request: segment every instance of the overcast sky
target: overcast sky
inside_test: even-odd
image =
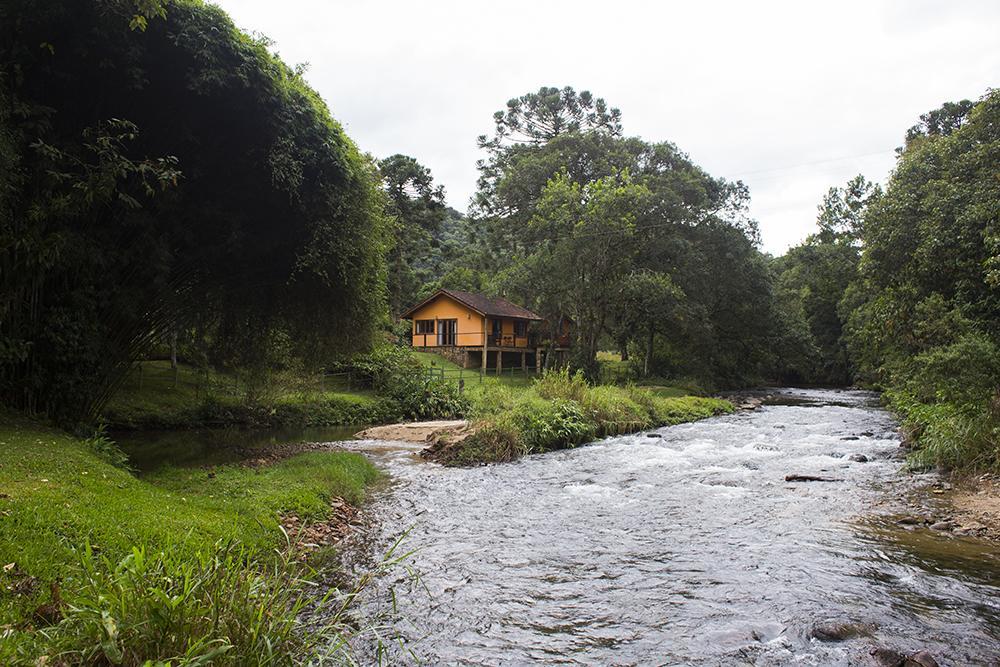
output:
[[[751,189],[753,215],[760,221],[764,250],[779,254],[812,232],[818,203],[826,190],[858,173],[883,182],[894,164],[893,150],[920,114],[948,101],[980,97],[988,87],[1000,85],[1000,1],[902,0],[879,2],[673,2],[437,1],[221,0],[220,4],[243,30],[267,34],[286,63],[310,63],[306,77],[361,149],[381,158],[398,152],[416,157],[445,186],[449,204],[464,211],[475,188],[476,136],[492,131],[492,114],[509,99],[545,86],[569,86],[594,93],[622,110],[625,132],[652,141],[671,140],[714,176],[744,180]]]

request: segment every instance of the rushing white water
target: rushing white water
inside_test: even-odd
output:
[[[988,664],[1000,654],[1000,557],[986,545],[953,537],[909,532],[895,525],[900,490],[914,484],[893,457],[899,446],[892,420],[867,392],[784,390],[780,401],[753,412],[660,429],[652,433],[611,438],[576,449],[529,457],[514,464],[458,469],[415,461],[411,453],[379,454],[374,458],[396,481],[373,505],[379,533],[374,548],[385,549],[405,528],[421,583],[410,591],[403,576],[381,582],[401,592],[395,629],[412,653],[428,664],[687,664],[834,665],[869,664],[871,648],[884,645],[906,652],[929,649],[943,665]],[[813,624],[824,619],[867,624],[872,634],[840,642],[821,642],[809,636]],[[786,483],[788,474],[820,475],[840,481]],[[406,653],[396,652],[391,662],[413,661]],[[849,460],[862,453],[870,462]]]

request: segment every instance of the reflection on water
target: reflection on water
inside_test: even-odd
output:
[[[165,465],[181,467],[203,466],[233,463],[259,456],[276,446],[308,442],[334,442],[349,439],[364,427],[358,426],[339,427],[264,429],[215,429],[180,431],[133,431],[113,433],[112,437],[129,457],[130,465],[141,473],[150,472]]]
[[[415,550],[422,585],[400,599],[398,630],[415,654],[430,664],[685,664],[836,665],[869,664],[868,650],[877,645],[908,651],[930,649],[943,665],[988,664],[1000,651],[1000,563],[995,549],[981,542],[896,527],[897,493],[913,482],[898,472],[896,427],[869,393],[787,389],[758,411],[660,429],[658,439],[641,434],[607,439],[579,449],[531,457],[514,464],[455,470],[415,461],[410,454],[381,453],[375,457],[397,482],[373,507],[382,533],[375,549],[387,547],[400,531],[412,526],[406,547]],[[873,636],[826,644],[809,638],[812,624],[827,619],[872,624]],[[787,483],[784,476],[795,473],[835,477],[842,482]],[[850,462],[851,454],[864,454],[870,462]],[[383,585],[406,585],[402,578]]]

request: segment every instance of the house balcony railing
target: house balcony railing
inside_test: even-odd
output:
[[[550,339],[538,333],[529,333],[525,335],[518,335],[507,333],[500,334],[477,332],[465,333],[418,333],[412,334],[412,345],[419,348],[440,347],[459,347],[482,348],[485,343],[488,348],[521,348],[528,349],[546,346]],[[560,336],[556,343],[560,347],[569,347],[569,336]]]

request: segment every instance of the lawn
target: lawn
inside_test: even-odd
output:
[[[130,372],[104,409],[102,418],[114,428],[176,428],[232,426],[326,426],[348,424],[371,424],[393,418],[391,406],[370,391],[352,387],[347,376],[323,377],[319,376],[283,378],[273,382],[266,395],[248,399],[246,382],[236,375],[196,369],[182,363],[173,371],[168,361],[143,361]]]
[[[489,369],[483,375],[478,368],[465,369],[451,361],[437,354],[429,352],[413,352],[414,357],[426,368],[438,370],[443,370],[442,377],[446,380],[456,382],[463,379],[467,386],[475,386],[481,383],[484,378],[490,378],[495,379],[505,386],[520,387],[528,387],[537,376],[532,369],[526,373],[519,367],[505,368],[499,376],[494,369]]]
[[[333,496],[359,503],[378,473],[361,454],[338,452],[305,453],[264,468],[222,466],[213,468],[163,469],[141,479],[107,462],[91,444],[34,421],[0,412],[0,491],[0,590],[20,590],[22,594],[0,596],[0,626],[20,623],[48,594],[48,583],[60,578],[69,598],[80,582],[74,566],[85,543],[114,561],[138,546],[179,554],[209,551],[218,540],[237,540],[253,554],[265,554],[284,541],[278,524],[280,513],[293,512],[304,518],[326,516]]]
[[[598,353],[597,359],[601,369],[601,384],[620,385],[631,383],[649,390],[654,395],[661,398],[673,398],[704,395],[704,391],[693,382],[673,381],[658,377],[632,379],[629,362],[621,360],[620,353],[603,351]],[[435,353],[414,351],[413,355],[424,367],[443,371],[443,378],[450,381],[464,379],[466,386],[472,387],[480,384],[483,378],[492,378],[498,380],[502,386],[529,388],[538,376],[530,369],[526,374],[518,367],[505,368],[499,377],[492,368],[485,375],[481,375],[478,369],[465,369],[451,361]]]

